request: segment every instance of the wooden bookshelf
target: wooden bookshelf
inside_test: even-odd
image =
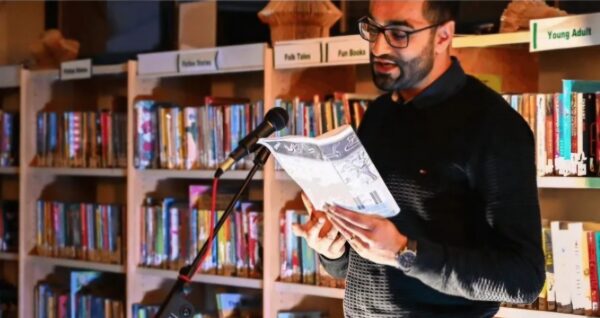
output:
[[[0,252],[0,260],[11,261],[17,261],[19,260],[18,255],[18,253],[4,252]]]
[[[131,304],[144,301],[158,303],[165,298],[177,274],[174,270],[139,268],[140,222],[139,208],[146,196],[186,195],[185,189],[191,184],[211,182],[214,170],[174,170],[154,169],[140,170],[133,167],[133,104],[140,98],[172,101],[181,105],[200,105],[204,96],[241,96],[264,101],[265,111],[273,107],[275,98],[307,97],[316,94],[324,95],[336,91],[378,94],[372,82],[368,60],[332,61],[276,68],[274,62],[275,50],[263,44],[262,65],[238,65],[229,69],[181,73],[175,68],[180,52],[163,52],[153,57],[172,67],[139,75],[140,62],[131,61],[124,65],[94,66],[91,79],[60,82],[58,70],[36,71],[22,70],[19,77],[19,86],[0,89],[13,90],[10,107],[21,113],[20,167],[0,168],[2,191],[20,200],[19,254],[0,253],[0,259],[18,264],[20,317],[32,317],[33,286],[60,267],[94,270],[124,274],[126,281],[125,313],[131,318]],[[127,167],[122,169],[55,168],[36,167],[35,116],[41,110],[61,111],[72,110],[73,105],[90,111],[103,99],[113,95],[127,98]],[[263,279],[255,279],[202,275],[194,277],[194,283],[201,286],[213,285],[242,290],[251,289],[263,293],[263,317],[275,317],[279,310],[323,310],[332,318],[342,318],[343,289],[279,282],[279,213],[288,208],[304,209],[299,197],[300,190],[284,171],[275,171],[272,158],[265,168],[255,176],[251,192],[258,198],[264,198]],[[124,265],[116,265],[30,255],[35,245],[35,201],[39,199],[88,199],[98,202],[116,202],[126,205]],[[594,47],[530,54],[527,50],[528,32],[508,34],[455,37],[454,45],[467,72],[501,74],[503,81],[503,89],[518,92],[536,91],[550,92],[558,90],[561,78],[598,79],[600,66],[580,62],[600,54],[600,47]],[[600,178],[543,177],[538,179],[543,217],[579,221],[600,221],[600,198],[595,191],[580,191],[600,188]],[[517,318],[522,317],[575,318],[580,316],[502,307],[497,317]],[[239,183],[248,171],[229,171],[222,177],[229,183]],[[322,41],[320,45],[341,45],[330,41],[346,41],[336,38]]]
[[[262,289],[262,279],[257,279],[216,275],[211,275],[199,273],[192,277],[193,282],[201,283],[224,286],[228,286],[245,288]],[[139,267],[137,269],[137,273],[141,275],[145,275],[164,278],[167,279],[174,280],[178,277],[178,272],[174,270],[169,270]]]
[[[17,167],[0,167],[0,175],[17,175],[19,172],[19,168]]]
[[[327,287],[310,285],[293,283],[277,282],[274,284],[276,291],[283,293],[298,294],[302,295],[315,296],[329,298],[344,299],[344,289],[338,288]]]
[[[71,259],[49,257],[33,255],[27,256],[27,261],[33,263],[42,263],[48,265],[65,267],[81,269],[92,270],[104,272],[121,273],[125,273],[125,268],[123,265],[102,263],[96,262],[92,262],[83,260]]]
[[[215,171],[213,170],[179,170],[157,169],[139,169],[135,172],[141,175],[148,175],[160,178],[196,179],[201,179],[208,180],[213,179]],[[249,172],[248,170],[231,170],[233,171],[228,171],[221,176],[220,180],[244,180]],[[253,180],[263,180],[263,173],[259,171],[254,175]]]
[[[33,174],[49,175],[64,176],[78,176],[101,177],[126,177],[126,169],[96,168],[70,168],[48,167],[31,167],[30,170]]]
[[[46,257],[31,254],[35,249],[36,242],[35,238],[36,226],[35,213],[37,200],[53,200],[65,202],[90,202],[126,204],[127,169],[110,169],[37,167],[36,136],[37,114],[41,111],[65,112],[70,111],[97,111],[103,109],[118,111],[119,106],[126,110],[127,78],[128,64],[92,66],[91,78],[76,80],[61,80],[58,69],[36,71],[22,70],[20,78],[20,128],[19,197],[20,206],[19,243],[19,299],[22,303],[19,307],[19,317],[33,317],[33,308],[34,288],[38,282],[57,272],[59,268],[80,269],[125,274],[128,266],[91,262],[83,260]]]
[[[452,46],[454,48],[482,48],[502,46],[523,45],[529,45],[530,39],[530,31],[520,31],[522,32],[503,33],[480,35],[458,35],[453,39]]]

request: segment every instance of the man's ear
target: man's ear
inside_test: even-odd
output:
[[[437,27],[436,36],[435,49],[436,53],[446,52],[450,47],[455,30],[455,21],[449,21]]]

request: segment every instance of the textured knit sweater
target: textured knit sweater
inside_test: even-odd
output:
[[[494,317],[500,302],[527,303],[536,300],[544,281],[544,259],[541,244],[541,230],[534,161],[534,143],[533,134],[524,120],[500,96],[473,77],[465,75],[458,61],[453,59],[451,67],[429,87],[409,102],[394,102],[389,94],[381,96],[369,107],[357,134],[402,211],[391,220],[402,234],[417,241],[417,259],[408,272],[368,261],[349,248],[339,260],[328,260],[321,256],[321,260],[329,274],[347,279],[344,303],[345,317]]]

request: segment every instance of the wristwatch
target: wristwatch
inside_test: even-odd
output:
[[[399,251],[396,255],[397,264],[397,268],[405,272],[409,271],[412,267],[416,259],[417,253],[417,241],[409,239],[405,247]]]

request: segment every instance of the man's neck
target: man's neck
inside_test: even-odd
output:
[[[434,60],[434,64],[430,73],[419,83],[415,87],[408,89],[402,90],[398,92],[402,98],[403,101],[407,102],[411,100],[418,95],[428,87],[436,80],[445,72],[446,72],[451,65],[452,61],[449,55],[444,58],[439,58]]]

